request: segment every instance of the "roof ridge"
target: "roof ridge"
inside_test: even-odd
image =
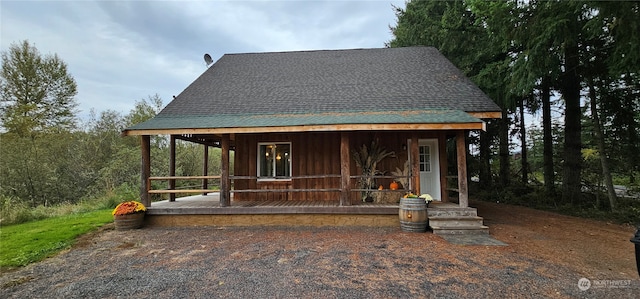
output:
[[[402,113],[410,113],[414,114],[423,113],[447,113],[459,111],[464,112],[463,110],[444,107],[425,107],[421,109],[395,109],[391,108],[379,109],[369,109],[347,110],[334,110],[326,111],[304,112],[269,112],[239,113],[221,113],[216,116],[235,116],[239,117],[256,116],[287,116],[322,115],[327,115],[332,114],[336,115],[359,114],[369,114]],[[169,118],[174,117],[209,117],[212,115],[195,115],[183,114],[168,115],[158,114],[157,117],[165,117]]]
[[[386,47],[378,48],[355,48],[333,49],[318,49],[314,50],[310,49],[306,50],[286,50],[282,51],[260,52],[254,52],[232,53],[226,53],[222,56],[230,55],[228,56],[243,55],[248,55],[261,54],[259,55],[266,54],[264,55],[271,54],[283,54],[304,53],[308,53],[331,52],[338,52],[368,50],[375,50],[394,49],[398,49],[421,48],[430,48],[437,49],[432,46],[418,45],[414,45],[416,46],[398,47],[390,48]]]

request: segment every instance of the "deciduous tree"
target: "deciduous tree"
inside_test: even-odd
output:
[[[68,73],[66,63],[55,54],[42,56],[36,48],[26,40],[18,44],[12,44],[7,51],[1,53],[2,67],[0,73],[0,93],[2,97],[0,104],[0,120],[6,131],[15,133],[21,136],[25,136],[35,133],[61,129],[65,130],[73,128],[76,122],[75,111],[77,104],[74,99],[77,92],[77,87],[74,78]]]

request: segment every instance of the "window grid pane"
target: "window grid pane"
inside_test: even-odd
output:
[[[259,157],[258,155],[259,171],[258,176],[267,178],[280,177],[291,177],[291,157],[290,144],[286,143],[281,144],[260,144],[259,147]]]
[[[420,146],[419,149],[419,165],[420,171],[425,172],[429,172],[431,171],[430,166],[430,147],[428,146]]]
[[[275,176],[290,176],[290,146],[287,144],[277,144],[275,147],[275,158],[274,162],[275,168]]]
[[[260,171],[259,175],[262,177],[268,177],[273,176],[273,159],[272,146],[270,145],[261,145],[260,148],[259,160],[260,166]]]

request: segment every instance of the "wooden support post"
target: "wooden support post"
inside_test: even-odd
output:
[[[175,135],[171,135],[170,138],[170,143],[169,176],[173,178],[176,174],[176,139]],[[175,190],[176,184],[176,183],[175,179],[169,179],[168,182],[168,189],[171,190]],[[170,193],[169,196],[169,201],[171,202],[175,201],[176,197],[176,193]]]
[[[351,205],[350,196],[350,141],[348,132],[341,132],[340,151],[341,178],[341,185],[340,206],[346,206]]]
[[[411,137],[410,141],[411,168],[412,182],[411,187],[411,191],[415,194],[420,194],[420,179],[419,156],[419,143],[417,134],[414,132]]]
[[[208,168],[209,146],[205,144],[204,146],[203,159],[203,170],[202,175],[204,176],[208,176]],[[202,179],[202,189],[204,190],[208,189],[208,179],[204,178],[206,179]],[[201,194],[203,195],[207,195],[209,193],[205,192]]]
[[[438,137],[439,156],[440,174],[440,179],[441,201],[444,202],[449,202],[447,187],[448,188],[447,174],[448,174],[447,148],[446,145],[447,140],[446,133],[441,132]]]
[[[459,207],[464,208],[468,207],[468,191],[467,176],[466,153],[466,144],[465,131],[461,130],[457,132],[456,139],[457,158],[458,178],[459,203]]]
[[[230,142],[230,138],[229,134],[223,134],[221,141],[221,168],[220,191],[220,206],[225,207],[230,205],[230,184],[229,177],[230,179],[229,166],[230,163],[229,158]]]
[[[149,181],[150,173],[150,135],[141,135],[141,151],[142,155],[141,164],[141,182],[140,197],[141,203],[147,207],[151,206],[151,201],[149,193],[150,187],[150,179]]]

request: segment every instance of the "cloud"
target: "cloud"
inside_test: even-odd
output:
[[[396,22],[391,4],[404,7],[404,1],[131,1],[2,1],[0,9],[1,30],[0,45],[4,52],[12,43],[27,39],[36,46],[42,54],[56,53],[68,64],[70,72],[77,81],[79,92],[77,98],[82,117],[87,117],[91,108],[101,112],[108,109],[123,113],[132,109],[136,101],[158,93],[166,104],[206,70],[203,54],[208,53],[216,60],[226,53],[308,50],[381,47],[392,38],[388,27]]]

